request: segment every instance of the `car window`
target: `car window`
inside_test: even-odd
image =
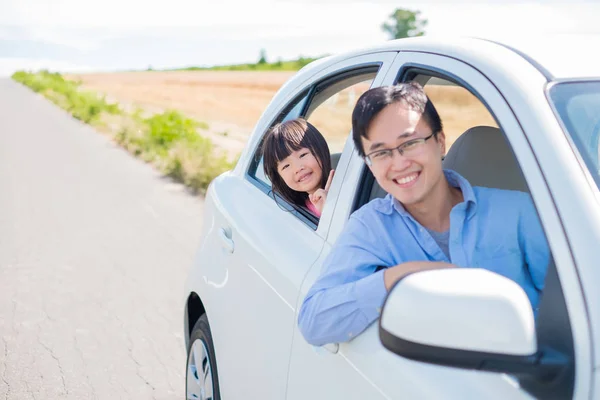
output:
[[[285,107],[281,111],[265,133],[278,123],[299,117],[304,117],[317,128],[326,140],[330,151],[332,162],[332,168],[335,169],[340,158],[342,149],[350,133],[351,127],[351,114],[355,104],[361,94],[368,90],[378,72],[379,65],[373,65],[343,72],[327,78],[306,89]],[[274,196],[271,183],[264,172],[263,159],[260,145],[254,156],[254,160],[248,171],[248,176],[270,197]],[[319,220],[307,210],[293,206],[278,196],[273,197],[280,208],[292,212],[310,225],[316,227]]]
[[[278,116],[276,120],[272,125],[296,118],[300,116],[308,98],[308,92],[305,92],[295,99],[286,107],[282,111]],[[266,188],[271,189],[271,182],[264,172],[263,159],[259,148],[254,156],[257,161],[257,165],[251,167],[250,175],[259,181]]]
[[[519,164],[501,126],[496,123],[497,119],[483,101],[483,97],[450,78],[424,74],[413,74],[413,79],[423,82],[426,93],[438,111],[444,124],[448,144],[446,157],[443,163],[444,168],[455,170],[468,179],[473,186],[479,186],[520,191],[529,193],[529,189]],[[539,295],[539,303],[534,312],[536,316],[536,330],[538,342],[542,346],[546,345],[565,354],[573,355],[573,340],[570,328],[568,315],[552,252],[548,249],[547,267],[545,274],[537,276],[535,272],[531,272],[531,278]],[[537,397],[544,398],[556,390],[535,380],[525,378],[520,380],[521,387]],[[532,209],[528,214],[534,214],[541,226],[540,230],[526,234],[527,239],[538,238],[548,244],[548,235],[539,217],[539,211],[531,198]],[[484,254],[483,266],[487,265],[487,257],[491,258],[499,256],[491,249]],[[532,255],[526,255],[528,268],[538,263]],[[566,384],[560,387],[564,391],[559,397],[566,398],[571,386]],[[519,261],[506,257],[504,263],[508,266]],[[529,229],[526,227],[514,226],[510,229]],[[588,105],[593,107],[593,101],[587,101]],[[595,110],[600,102],[598,95]],[[404,79],[410,79],[411,75],[407,74]],[[597,120],[595,113],[589,113]],[[500,234],[497,228],[495,234]]]
[[[403,70],[402,81],[417,81],[422,85],[441,117],[447,141],[447,153],[443,163],[444,168],[456,171],[468,180],[472,186],[481,186],[501,189],[516,190],[528,193],[529,188],[516,158],[498,120],[486,105],[480,96],[450,77],[440,77],[438,72],[427,75],[421,70],[415,72]],[[536,327],[538,342],[542,345],[546,344],[566,354],[573,355],[573,341],[566,307],[551,249],[547,259],[548,265],[546,274],[531,278],[538,281],[534,285],[539,295],[538,307],[533,311],[537,314]],[[369,170],[365,167],[361,189],[356,196],[362,200],[355,205],[357,209],[370,199],[382,197],[387,194],[378,185]],[[548,395],[548,388],[533,380],[520,379],[520,383],[525,390],[542,397]],[[495,263],[494,259],[500,256],[496,248],[489,248],[478,262],[482,266]],[[527,237],[536,237],[547,243],[547,233],[543,223],[541,228]],[[506,253],[502,255],[504,265],[518,264],[521,260],[513,259]],[[501,229],[518,230],[518,226],[504,225],[493,230],[495,235],[502,235]],[[591,143],[587,151],[594,152],[598,143],[592,138],[585,143]],[[532,214],[539,220],[539,211],[532,201]],[[566,119],[576,114],[569,115],[569,107],[565,106]],[[597,115],[590,111],[588,115],[598,122]],[[578,105],[585,99],[581,98],[570,106]],[[589,127],[592,121],[584,122],[578,121]],[[574,135],[579,134],[574,127]],[[575,107],[570,111],[575,114]],[[596,100],[600,103],[600,95]]]
[[[306,114],[307,120],[315,126],[323,135],[327,141],[332,154],[341,152],[348,137],[351,127],[351,114],[358,99],[363,93],[369,89],[376,75],[376,71],[352,76],[334,83],[325,84],[323,88],[314,96],[309,107]]]
[[[600,155],[600,112],[600,81],[593,82],[567,82],[554,85],[550,91],[550,97],[554,104],[558,116],[566,128],[567,132],[575,143],[598,187],[600,188],[600,165],[599,161]]]
[[[504,188],[523,191],[528,191],[523,177],[511,151],[498,126],[494,117],[480,99],[469,90],[449,78],[447,79],[438,75],[430,75],[421,71],[409,73],[409,80],[417,82],[422,85],[426,93],[438,112],[441,118],[446,139],[446,150],[450,157],[447,163],[459,164],[460,173],[464,176],[474,185],[489,187],[498,187],[497,180],[502,181]],[[471,161],[455,156],[452,147],[457,139],[468,132],[468,143],[475,143],[479,146],[485,144],[487,136],[491,136],[494,141],[505,151],[496,153],[492,159],[487,159],[482,152],[471,154]],[[491,161],[498,163],[503,162],[510,166],[501,177],[491,178],[482,174],[478,168],[474,168],[473,164],[485,163]],[[373,180],[371,189],[368,193],[362,192],[361,201],[357,202],[357,208],[371,199],[383,197],[387,194]],[[365,183],[371,180],[367,173],[365,177]],[[480,136],[474,140],[470,139],[474,135]]]
[[[470,128],[477,126],[485,126],[498,127],[494,119],[483,103],[467,89],[447,79],[421,74],[412,79],[423,84],[426,93],[436,108],[443,122],[447,148],[451,147],[459,136]]]
[[[443,162],[443,169],[455,171],[468,180],[471,185],[491,188],[529,192],[525,179],[504,132],[496,123],[496,119],[480,98],[467,88],[449,78],[445,79],[437,74],[428,75],[421,72],[405,74],[404,81],[417,81],[423,86],[428,96],[440,115],[446,136],[446,156]],[[365,189],[370,194],[369,199],[383,197],[387,194],[382,190],[374,179],[365,177],[364,181]],[[517,226],[510,228],[516,230]]]

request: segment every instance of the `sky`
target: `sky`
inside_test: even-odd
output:
[[[501,40],[522,35],[551,33],[600,35],[600,1],[561,1],[467,0],[463,2],[446,0],[426,0],[415,2],[345,0],[171,0],[164,2],[141,0],[0,0],[0,75],[7,75],[18,69],[49,69],[57,71],[101,71],[174,68],[190,66],[207,66],[258,61],[260,49],[265,49],[269,61],[327,54],[334,54],[383,42],[388,39],[380,26],[397,6],[418,11],[428,22],[426,33],[431,36],[475,36]]]

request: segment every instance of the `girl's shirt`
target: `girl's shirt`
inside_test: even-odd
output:
[[[322,216],[320,212],[313,203],[308,199],[307,199],[305,204],[309,211],[318,217]]]

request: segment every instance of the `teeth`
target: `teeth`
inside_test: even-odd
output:
[[[307,175],[301,177],[298,181],[298,182],[302,182],[308,178],[311,174],[307,174]]]
[[[399,179],[396,180],[398,184],[405,184],[411,182],[416,179],[417,175],[418,174],[415,174]]]

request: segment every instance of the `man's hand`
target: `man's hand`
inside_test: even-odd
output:
[[[331,170],[328,179],[326,183],[325,188],[321,189],[321,188],[317,189],[314,193],[309,195],[309,199],[311,202],[319,211],[321,213],[324,207],[329,189],[334,175],[334,170]]]
[[[410,273],[431,270],[457,267],[454,265],[449,263],[441,262],[416,261],[414,262],[406,262],[384,270],[384,284],[387,291],[391,289],[395,283]]]

